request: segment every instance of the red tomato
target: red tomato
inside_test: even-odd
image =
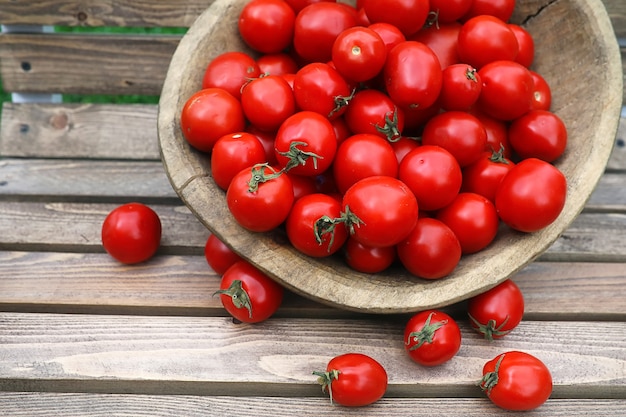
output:
[[[519,118],[514,120],[509,127],[508,134],[511,145],[514,151],[523,159],[533,157],[549,162],[553,162],[561,156],[565,150],[568,136],[566,126],[560,117],[554,113],[544,110],[532,110]]]
[[[533,80],[534,90],[532,104],[532,108],[538,110],[550,110],[551,106],[551,98],[552,96],[550,87],[546,80],[539,74],[536,72],[530,70]]]
[[[480,120],[487,133],[487,146],[485,150],[489,152],[499,151],[502,150],[502,153],[505,158],[511,159],[512,155],[512,150],[508,138],[508,126],[506,122],[493,118],[474,108],[469,112]]]
[[[428,145],[439,146],[445,149],[453,155],[461,168],[469,165],[478,160],[486,148],[487,142],[487,134],[481,122],[474,116],[469,113],[460,111],[447,111],[435,116],[428,121],[425,126],[422,135],[422,145]]]
[[[431,280],[443,278],[453,272],[460,260],[462,253],[460,243],[452,230],[441,221],[431,218],[420,218],[408,237],[397,245],[398,257],[403,266],[412,274],[418,277]]]
[[[208,238],[204,250],[204,255],[208,264],[217,274],[222,275],[226,272],[227,269],[242,258],[215,235],[211,234]]]
[[[202,85],[202,89],[213,88],[221,88],[225,90],[238,100],[241,98],[241,91],[243,84],[252,78],[257,78],[261,75],[261,71],[254,58],[244,52],[236,51],[229,51],[221,54],[211,60],[208,65],[203,76]]]
[[[429,0],[413,0],[409,1],[403,0],[388,0],[384,1],[376,0],[363,0],[362,7],[371,23],[385,22],[396,26],[405,36],[409,36],[419,31],[424,25],[428,16],[429,10]]]
[[[355,134],[364,133],[377,135],[392,142],[399,139],[404,128],[404,112],[397,107],[391,98],[384,93],[374,89],[367,89],[359,91],[355,94],[345,112],[344,117],[349,129]]]
[[[211,174],[213,179],[218,186],[224,190],[227,189],[233,177],[245,168],[248,168],[266,161],[265,152],[264,148],[255,135],[245,132],[238,132],[222,136],[215,144],[211,153]]]
[[[466,14],[468,13],[471,7],[473,0],[429,0],[430,7],[430,11],[435,14],[438,23],[447,23],[454,22],[462,18]]]
[[[459,192],[462,182],[462,173],[458,162],[450,152],[438,146],[424,145],[412,150],[405,156],[400,164],[398,177],[409,187],[417,199],[420,210],[426,211],[437,210],[451,203]]]
[[[384,77],[387,93],[399,107],[413,107],[426,108],[434,104],[437,99],[441,89],[442,79],[442,72],[440,63],[434,52],[427,45],[413,41],[406,41],[394,47],[389,53],[384,68]],[[420,68],[420,71],[415,71],[415,68]]]
[[[472,4],[468,13],[462,18],[465,20],[476,16],[485,15],[489,15],[494,16],[505,22],[506,22],[510,19],[515,7],[515,0],[472,0]]]
[[[519,51],[519,46],[515,34],[505,22],[493,16],[485,15],[481,15],[470,19],[464,23],[460,30],[458,38],[458,53],[461,61],[479,69],[491,62],[503,60],[507,60],[514,61]]]
[[[331,403],[335,402],[343,406],[358,407],[368,405],[377,401],[385,394],[388,382],[387,374],[383,366],[374,359],[366,355],[358,353],[348,353],[332,358],[327,365],[325,372],[316,371],[312,373],[318,376],[318,381],[322,386],[322,392],[329,392]]]
[[[380,22],[371,24],[367,27],[379,35],[383,41],[385,45],[387,54],[394,46],[406,40],[406,38],[402,32],[395,26],[388,23]]]
[[[531,66],[534,60],[535,51],[534,40],[531,34],[524,28],[518,25],[514,24],[507,24],[512,31],[516,37],[518,44],[519,50],[517,55],[515,61],[528,68]]]
[[[417,221],[418,211],[418,205],[414,195],[404,183],[393,177],[381,176],[371,176],[358,181],[347,190],[343,198],[343,211],[350,214],[350,221],[347,225],[352,236],[358,241],[367,246],[377,247],[392,246],[403,240],[410,233]]]
[[[412,137],[403,136],[398,140],[391,143],[393,149],[394,149],[398,163],[399,164],[409,152],[416,148],[420,146],[419,141]]]
[[[349,238],[344,246],[344,258],[347,264],[353,269],[360,272],[372,274],[383,271],[392,265],[396,258],[396,250],[394,246],[382,247],[372,247],[364,245],[353,238]]]
[[[255,232],[265,232],[274,229],[285,221],[294,202],[294,195],[293,186],[289,177],[264,164],[243,170],[234,177],[226,193],[226,199],[229,210],[235,219],[242,227]]]
[[[497,152],[493,151],[484,153],[479,160],[468,166],[463,169],[463,179],[461,191],[475,193],[483,196],[488,199],[494,204],[496,192],[505,175],[512,169],[515,164],[510,160],[503,156],[503,149]]]
[[[241,102],[244,113],[249,122],[261,130],[270,131],[276,131],[284,121],[296,112],[296,104],[293,90],[286,80],[282,76],[274,75],[268,75],[249,81],[243,88],[241,98]]]
[[[487,64],[478,71],[483,84],[478,103],[480,109],[488,115],[500,120],[509,121],[520,117],[532,108],[534,89],[533,77],[527,68],[513,61],[497,61]]]
[[[297,13],[304,8],[310,4],[322,2],[336,2],[336,0],[285,0],[286,3],[290,5],[296,13]]]
[[[363,178],[382,175],[392,177],[397,177],[398,171],[398,164],[395,152],[393,148],[389,142],[375,135],[369,134],[356,134],[343,141],[339,146],[335,158],[332,169],[337,187],[340,193],[344,193],[354,184]]]
[[[553,384],[551,373],[545,364],[539,359],[527,353],[518,351],[510,351],[499,355],[485,364],[483,368],[483,377],[481,381],[481,388],[492,402],[499,407],[506,410],[523,411],[535,409],[545,403],[552,393]]]
[[[364,82],[373,78],[381,71],[386,60],[387,50],[383,39],[374,31],[365,27],[356,26],[345,30],[338,35],[332,47],[332,60],[336,69],[345,78],[355,82]]]
[[[276,157],[279,165],[293,174],[312,176],[317,175],[327,170],[332,164],[337,148],[337,141],[332,124],[327,118],[318,113],[310,111],[300,111],[289,117],[281,126],[276,134],[275,145]]]
[[[494,204],[486,198],[478,194],[472,193],[459,193],[452,203],[437,212],[436,218],[442,221],[454,232],[458,239],[462,249],[462,254],[468,254],[477,252],[488,246],[493,240],[498,232],[499,220]]]
[[[453,318],[444,312],[436,310],[425,310],[417,313],[411,317],[405,327],[404,334],[404,343],[405,349],[410,357],[416,362],[424,366],[435,366],[443,364],[453,358],[459,350],[461,345],[461,334],[459,326]]]
[[[524,298],[520,289],[512,280],[508,279],[487,291],[470,299],[468,303],[468,313],[472,327],[486,339],[491,340],[502,338],[518,326],[523,317],[524,311]]]
[[[127,203],[116,208],[107,215],[102,225],[101,236],[103,246],[107,253],[120,262],[126,264],[136,264],[150,259],[159,248],[162,229],[159,217],[153,209],[141,203]]]
[[[198,91],[187,100],[182,110],[180,123],[183,134],[188,143],[199,151],[210,152],[218,139],[227,134],[244,130],[245,124],[245,119],[241,103],[224,89],[218,88],[209,88]]]
[[[293,44],[296,52],[305,62],[329,62],[332,58],[332,46],[337,36],[346,29],[356,26],[356,15],[347,7],[341,4],[330,2],[322,2],[309,5],[300,11],[296,17]]]
[[[239,321],[249,323],[256,323],[266,320],[276,312],[281,305],[284,291],[282,286],[277,283],[251,264],[243,260],[235,263],[223,274],[220,285],[220,289],[213,294],[219,294],[222,304],[229,314]]]
[[[470,109],[478,99],[482,86],[482,82],[476,70],[468,64],[453,64],[444,69],[442,75],[442,86],[439,98],[439,103],[444,110],[455,110],[466,111]]]
[[[449,23],[442,23],[424,28],[408,39],[420,42],[427,46],[435,53],[439,60],[442,69],[454,64],[461,63],[457,49],[458,37],[462,25],[456,21]]]
[[[290,179],[292,183],[294,191],[294,201],[297,200],[306,195],[312,194],[317,192],[317,186],[316,181],[314,177],[303,176],[299,175],[294,175],[289,173],[285,173]]]
[[[279,75],[283,76],[289,74],[295,74],[298,69],[298,64],[292,56],[286,53],[276,53],[274,54],[265,54],[257,58],[256,62],[260,70],[261,74],[272,75]],[[250,78],[256,78],[255,76]]]
[[[325,63],[312,63],[304,66],[295,74],[293,90],[298,108],[305,111],[314,111],[330,119],[334,119],[340,116],[346,111],[346,107],[352,94],[351,88],[347,82],[336,69]]]
[[[526,232],[533,232],[541,229],[552,223],[559,215],[564,207],[567,191],[567,182],[565,176],[555,167],[549,163],[535,158],[530,158],[521,161],[504,177],[496,193],[495,203],[498,214],[502,221],[515,230]]]
[[[243,8],[240,14],[238,22],[239,33],[242,38],[252,49],[267,54],[280,52],[290,46],[293,35],[296,15],[292,8],[283,0],[250,0]]]
[[[318,258],[329,256],[337,252],[348,238],[348,231],[343,223],[333,221],[341,216],[341,202],[328,194],[314,193],[302,197],[295,202],[286,221],[286,230],[287,236],[292,245],[301,252],[309,256]]]

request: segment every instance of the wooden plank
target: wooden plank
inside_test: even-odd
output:
[[[198,15],[211,4],[212,0],[161,0],[157,3],[150,0],[135,0],[131,2],[120,0],[100,0],[96,2],[78,2],[70,0],[21,0],[17,2],[10,0],[0,0],[0,23],[7,25],[45,25],[68,26],[127,26],[150,27],[187,27],[191,25]]]
[[[616,136],[616,142],[607,165],[607,169],[612,170],[626,170],[626,110],[623,110]],[[624,55],[625,59],[622,61],[626,64],[626,55]],[[626,75],[626,66],[625,68],[625,77]],[[626,105],[626,100],[624,102]],[[626,79],[625,84],[626,86]]]
[[[118,94],[159,95],[170,59],[181,37],[169,35],[157,36],[108,35],[34,34],[5,34],[0,37],[0,73],[5,91],[27,93],[36,92],[41,93]]]
[[[228,318],[65,315],[0,313],[0,391],[45,391],[156,394],[246,395],[320,396],[319,387],[310,372],[324,368],[331,356],[356,350],[377,359],[387,370],[389,377],[388,397],[407,396],[432,397],[449,396],[478,397],[482,395],[476,385],[485,362],[508,350],[520,350],[536,355],[551,369],[554,383],[553,398],[626,398],[626,377],[624,373],[626,358],[626,323],[598,322],[546,322],[524,321],[504,339],[491,344],[461,322],[463,341],[460,351],[451,361],[439,367],[423,368],[412,362],[404,350],[403,333],[405,322],[386,318],[367,320],[272,319],[254,325],[234,324]],[[224,365],[229,359],[237,361],[235,367]]]
[[[219,288],[220,277],[210,270],[203,256],[158,256],[143,264],[135,266],[122,266],[104,254],[17,252],[0,252],[0,276],[12,278],[0,281],[0,311],[75,313],[177,315],[226,315],[218,298],[210,296]],[[610,320],[626,320],[626,297],[614,297],[624,288],[626,263],[563,263],[537,262],[526,267],[513,278],[525,295],[525,319]],[[339,310],[316,303],[287,291],[277,317],[350,317],[358,314]],[[465,320],[465,305],[461,303],[445,308],[445,311]]]
[[[203,396],[172,396],[103,394],[63,393],[32,393],[6,392],[0,394],[0,412],[15,417],[109,417],[113,415],[126,415],[131,409],[134,417],[149,415],[153,417],[218,417],[229,416],[236,410],[238,416],[279,417],[329,417],[355,416],[355,409],[330,405],[328,399],[305,397],[248,397],[244,398],[224,396],[211,397]],[[384,398],[365,409],[358,409],[358,415],[376,417],[401,416],[432,417],[434,409],[438,417],[501,417],[503,412],[483,398]],[[533,417],[570,417],[596,415],[610,417],[623,417],[626,400],[587,400],[549,399],[545,404],[532,412]],[[527,417],[529,412],[506,412],[507,417]]]
[[[0,123],[0,156],[7,157],[132,159],[160,160],[157,137],[157,105],[129,104],[124,105],[104,104],[19,104],[5,102],[2,109],[2,119]]]
[[[613,28],[618,38],[626,38],[626,3],[620,0],[602,0],[607,10],[607,12],[611,20]]]

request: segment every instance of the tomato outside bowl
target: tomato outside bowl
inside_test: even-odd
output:
[[[418,278],[399,268],[376,274],[359,273],[349,268],[343,260],[334,258],[314,259],[300,253],[289,244],[282,232],[253,233],[239,226],[229,212],[223,191],[213,182],[210,172],[210,156],[195,150],[184,139],[180,125],[181,110],[189,97],[201,88],[203,73],[211,59],[226,51],[245,51],[252,54],[237,33],[238,16],[246,0],[216,0],[202,13],[183,37],[171,59],[159,103],[158,126],[159,144],[164,167],[173,188],[184,203],[207,228],[236,252],[290,290],[321,303],[352,311],[380,314],[405,313],[447,306],[481,293],[510,278],[549,248],[580,213],[603,173],[611,152],[618,126],[622,101],[622,69],[619,48],[607,12],[600,0],[574,0],[566,2],[519,0],[511,21],[522,25],[536,38],[536,56],[532,68],[546,78],[552,89],[552,110],[563,119],[568,129],[568,146],[565,153],[554,163],[566,176],[568,184],[566,205],[557,220],[541,231],[525,234],[503,228],[489,247],[477,253],[464,256],[454,272],[445,278],[433,281]]]

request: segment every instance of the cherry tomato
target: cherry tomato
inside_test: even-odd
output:
[[[337,0],[285,0],[286,3],[290,5],[296,13],[297,13],[304,8],[310,4],[322,2],[334,2]]]
[[[504,157],[503,152],[503,148],[499,151],[484,152],[479,160],[468,166],[462,169],[463,179],[461,191],[475,193],[483,196],[488,199],[493,203],[495,199],[496,192],[505,175],[510,171],[515,164],[511,160]]]
[[[442,86],[439,98],[439,104],[446,110],[455,110],[466,111],[470,109],[478,99],[482,86],[482,82],[476,70],[468,64],[453,64],[444,69],[442,75]]]
[[[392,246],[403,240],[410,233],[417,221],[418,213],[418,205],[414,195],[406,185],[396,178],[385,176],[371,176],[358,181],[345,192],[343,199],[343,213],[350,213],[352,222],[348,225],[352,237],[367,246],[377,247]]]
[[[261,74],[272,75],[279,75],[283,76],[287,74],[295,74],[298,69],[298,64],[292,56],[286,53],[276,53],[274,54],[264,54],[257,58],[256,62],[260,70]]]
[[[322,386],[322,392],[329,392],[331,403],[335,402],[344,406],[357,407],[369,405],[379,400],[386,392],[388,381],[387,372],[379,362],[369,356],[359,353],[348,353],[332,358],[327,365],[325,372],[316,371],[312,373],[318,376],[318,381]]]
[[[518,44],[519,50],[517,55],[515,61],[528,68],[531,66],[534,60],[535,51],[534,40],[531,34],[524,28],[518,25],[509,23],[508,25],[516,37]]]
[[[215,235],[211,234],[208,238],[204,250],[204,255],[208,264],[217,274],[222,275],[226,272],[227,269],[242,258]]]
[[[460,244],[454,232],[441,221],[431,218],[420,218],[408,237],[397,245],[398,257],[403,266],[412,274],[421,278],[433,280],[442,278],[453,272],[460,260],[462,254]]]
[[[317,192],[317,186],[315,178],[307,176],[295,175],[289,173],[285,173],[290,179],[292,183],[294,191],[294,201],[297,200],[306,195],[312,194]]]
[[[373,274],[383,271],[392,265],[396,258],[396,250],[394,246],[380,247],[372,247],[364,245],[353,238],[349,238],[344,246],[344,258],[347,264],[353,269],[360,272]]]
[[[461,63],[457,49],[458,37],[462,25],[457,22],[452,22],[448,23],[442,23],[426,27],[419,31],[407,40],[419,41],[429,47],[436,55],[440,63],[442,70],[453,64]]]
[[[472,0],[472,4],[469,11],[461,20],[466,20],[473,17],[483,15],[489,15],[494,16],[507,23],[509,19],[510,19],[515,7],[515,0]]]
[[[242,107],[239,101],[224,89],[218,88],[207,88],[194,93],[186,102],[182,110],[180,123],[183,134],[188,143],[195,148],[204,152],[210,152],[218,139],[223,135],[244,130],[245,124],[245,119]]]
[[[265,162],[271,165],[275,165],[277,164],[275,151],[274,148],[275,132],[271,132],[263,131],[259,129],[253,125],[247,125],[246,132],[253,134],[261,144],[263,146],[265,154]]]
[[[332,47],[332,60],[336,69],[345,78],[355,82],[364,82],[373,78],[381,71],[386,60],[387,50],[384,41],[374,30],[364,27],[357,26],[345,30],[338,35]]]
[[[508,131],[509,140],[514,151],[522,158],[527,158],[534,157],[548,162],[552,162],[559,158],[565,150],[567,142],[567,129],[563,121],[559,116],[552,112],[544,110],[532,110],[512,122]]]
[[[239,33],[245,43],[253,49],[260,52],[268,54],[281,52],[290,46],[293,35],[296,15],[292,8],[283,0],[250,0],[243,8],[240,14],[238,22]]]
[[[469,12],[473,0],[429,0],[430,12],[435,14],[438,23],[447,23],[454,22],[460,19]]]
[[[325,63],[312,63],[306,65],[297,71],[294,80],[294,84],[293,88],[296,102],[300,110],[309,111],[314,111],[332,120],[342,115],[346,110],[352,91],[348,83],[335,68]]]
[[[266,320],[276,312],[282,303],[284,288],[251,264],[242,260],[236,262],[223,274],[220,284],[220,289],[213,294],[219,294],[223,306],[230,315],[241,322],[256,323]]]
[[[318,193],[314,193],[302,197],[295,202],[286,221],[286,230],[287,236],[292,245],[301,252],[312,257],[327,257],[337,252],[348,238],[348,231],[343,223],[336,223],[332,220],[340,217],[342,207],[340,201],[329,195]]]
[[[468,313],[472,327],[479,333],[483,335],[485,339],[489,340],[500,339],[509,333],[518,326],[523,317],[524,311],[524,298],[520,289],[512,280],[508,279],[494,287],[472,298],[468,302]]]
[[[355,183],[363,178],[380,175],[392,177],[397,177],[398,171],[398,164],[395,151],[389,142],[376,135],[370,134],[356,134],[343,141],[339,146],[332,167],[337,187],[340,193],[344,193]]]
[[[425,145],[412,150],[405,156],[400,164],[398,177],[409,187],[417,199],[420,210],[426,211],[437,210],[451,203],[459,192],[462,182],[462,171],[457,161],[451,153],[439,146]]]
[[[514,61],[519,51],[519,46],[515,34],[505,22],[496,17],[488,15],[481,15],[470,19],[464,23],[460,30],[458,38],[458,53],[461,61],[479,69],[491,62],[503,60],[507,60]]]
[[[364,133],[377,135],[392,142],[399,139],[404,128],[405,113],[398,108],[391,98],[381,91],[373,89],[367,89],[357,92],[351,100],[344,114],[344,118],[350,130],[355,134]]]
[[[534,89],[533,77],[527,68],[513,61],[497,61],[487,64],[478,71],[483,84],[478,102],[480,109],[488,115],[500,120],[509,121],[520,117],[532,108]]]
[[[508,135],[508,124],[501,120],[499,120],[487,115],[475,108],[471,108],[469,112],[480,120],[487,134],[487,145],[485,150],[490,152],[502,150],[502,154],[505,158],[510,159],[512,158],[512,149],[509,142]]]
[[[402,32],[395,26],[388,23],[380,22],[371,24],[367,27],[379,35],[383,41],[385,45],[387,54],[394,46],[406,40],[406,38]]]
[[[428,16],[429,10],[429,0],[415,0],[411,1],[399,0],[388,0],[384,1],[376,0],[363,0],[362,7],[371,23],[383,22],[392,24],[398,28],[405,36],[409,36],[419,31],[424,25]]]
[[[420,146],[419,141],[412,137],[403,136],[398,140],[391,143],[393,149],[394,149],[398,163],[399,164],[409,152],[416,148]]]
[[[221,88],[225,90],[238,100],[241,98],[241,91],[242,87],[249,79],[258,78],[261,74],[260,68],[252,56],[240,51],[229,51],[221,54],[211,60],[208,65],[203,76],[202,85],[202,89],[213,88]]]
[[[229,210],[235,219],[242,227],[255,232],[264,232],[274,229],[285,221],[294,202],[294,195],[293,186],[289,177],[267,165],[263,164],[242,170],[232,180],[226,192],[226,199]]]
[[[127,203],[116,208],[107,215],[102,225],[101,236],[103,246],[107,253],[120,262],[126,264],[136,264],[150,259],[156,252],[160,245],[162,228],[159,217],[153,209],[141,203]]]
[[[527,353],[518,351],[510,351],[501,354],[486,363],[483,368],[483,377],[481,381],[481,388],[495,405],[505,410],[524,411],[535,409],[545,403],[552,393],[553,383],[551,373],[545,364],[539,359]]]
[[[443,364],[453,358],[459,350],[461,345],[461,334],[459,326],[453,318],[444,312],[436,310],[428,310],[419,312],[412,316],[405,326],[404,335],[404,343],[405,349],[411,359],[424,366],[435,366]]]
[[[548,83],[540,74],[534,71],[530,71],[533,81],[534,90],[533,94],[532,107],[533,109],[542,110],[550,110],[551,106],[551,97],[552,97],[550,85]]]
[[[264,162],[266,161],[264,148],[255,135],[245,132],[238,132],[222,136],[215,144],[211,153],[211,174],[213,179],[218,186],[226,191],[232,179],[232,178],[242,170]]]
[[[332,46],[337,36],[346,29],[356,26],[356,15],[348,8],[341,4],[330,2],[312,3],[300,11],[296,17],[293,41],[293,45],[297,54],[306,62],[329,62],[332,58]]]
[[[428,145],[439,146],[445,149],[453,155],[461,168],[469,165],[478,160],[486,148],[487,142],[487,134],[481,122],[474,116],[469,113],[461,111],[447,111],[435,116],[428,121],[425,126],[422,135],[422,145]]]
[[[395,46],[389,53],[383,70],[384,74],[385,86],[389,95],[399,107],[415,107],[426,108],[434,104],[440,93],[442,81],[442,72],[440,63],[436,55],[429,47],[422,43],[414,41],[405,41]],[[387,2],[379,2],[383,5]],[[420,71],[414,69],[419,67]]]
[[[327,118],[318,113],[310,111],[300,111],[286,119],[280,127],[276,134],[275,143],[276,158],[281,167],[286,168],[291,174],[314,176],[326,171],[332,164],[337,148],[337,141],[332,124]]]
[[[560,214],[565,204],[567,189],[567,182],[563,173],[550,163],[534,158],[528,158],[516,164],[503,179],[496,193],[495,203],[498,214],[502,221],[515,230],[526,232],[533,232],[541,229],[552,223]]]
[[[296,112],[296,104],[293,90],[286,80],[282,76],[274,75],[267,75],[250,81],[244,85],[241,96],[241,102],[244,113],[249,122],[261,130],[270,131],[276,131],[284,121]]]

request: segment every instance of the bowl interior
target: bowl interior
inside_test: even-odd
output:
[[[286,287],[302,295],[327,304],[354,311],[377,313],[403,313],[449,305],[480,293],[510,277],[546,250],[579,214],[604,170],[612,148],[619,120],[622,96],[622,73],[619,49],[606,12],[600,0],[574,0],[563,2],[518,0],[513,21],[524,25],[536,39],[536,58],[533,68],[547,79],[553,91],[553,109],[568,126],[568,149],[555,164],[569,179],[566,205],[558,219],[550,226],[536,233],[524,234],[502,228],[495,241],[483,251],[463,258],[454,273],[442,280],[430,281],[417,278],[399,268],[373,275],[355,272],[338,259],[313,259],[301,254],[289,245],[282,232],[252,233],[239,226],[229,213],[223,191],[212,182],[208,156],[190,148],[182,135],[179,122],[181,110],[187,99],[201,87],[202,76],[209,61],[223,51],[248,50],[236,32],[238,15],[246,0],[216,0],[196,21],[181,41],[172,59],[164,85],[159,105],[158,132],[163,163],[171,184],[182,200],[205,226],[233,249]]]

